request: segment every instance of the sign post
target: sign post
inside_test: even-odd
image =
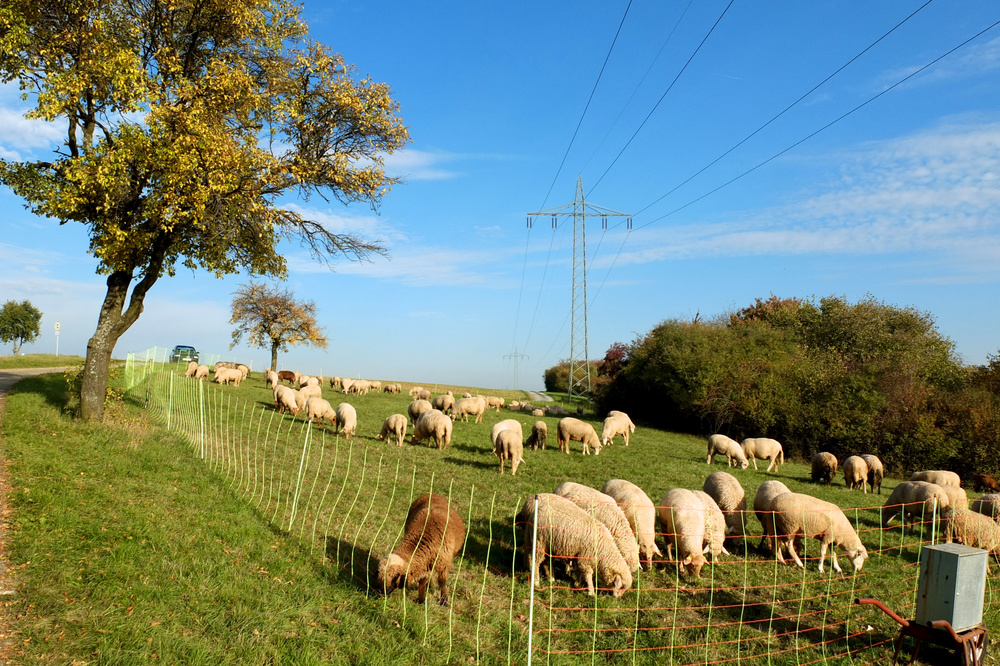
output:
[[[60,322],[56,321],[54,325],[54,329],[56,342],[56,348],[55,355],[58,356],[59,354],[59,335],[61,326]]]

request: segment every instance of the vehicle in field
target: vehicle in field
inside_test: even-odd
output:
[[[200,352],[195,349],[194,347],[185,345],[176,345],[172,351],[169,358],[169,363],[186,363],[192,361],[199,362],[200,358]]]

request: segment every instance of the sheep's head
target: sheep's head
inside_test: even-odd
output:
[[[745,458],[740,461],[740,469],[746,469],[749,465],[749,461]]]
[[[699,553],[692,555],[688,555],[681,563],[683,567],[688,567],[687,571],[695,577],[700,578],[700,573],[702,568],[707,561],[703,554]]]
[[[405,587],[408,564],[403,558],[393,552],[387,558],[380,560],[377,581],[377,589],[384,594],[388,595],[395,590]]]
[[[868,558],[868,552],[862,544],[856,551],[847,553],[850,558],[855,571],[860,572],[863,566],[864,560]]]

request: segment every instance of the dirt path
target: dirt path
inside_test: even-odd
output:
[[[10,489],[2,438],[0,438],[0,665],[8,663],[8,656],[14,637],[10,627],[12,599],[17,593],[16,571],[9,560],[8,548],[10,511],[7,501],[7,496]],[[0,422],[3,418],[6,393],[18,382],[25,377],[62,371],[66,368],[28,368],[20,369],[0,370]]]
[[[534,401],[553,401],[554,399],[550,396],[546,394],[541,393],[532,391],[528,391],[529,396],[529,400]]]

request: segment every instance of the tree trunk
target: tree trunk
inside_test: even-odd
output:
[[[280,341],[278,342],[272,342],[271,349],[271,367],[274,372],[278,371],[277,361],[278,349],[280,345]]]
[[[88,343],[81,388],[81,418],[88,421],[100,421],[103,417],[111,357],[117,340],[127,327],[118,332],[130,279],[120,273],[114,273],[108,277],[108,289],[100,313],[96,331]]]
[[[19,343],[18,339],[15,338],[14,341],[13,355],[16,357],[23,343]]]

